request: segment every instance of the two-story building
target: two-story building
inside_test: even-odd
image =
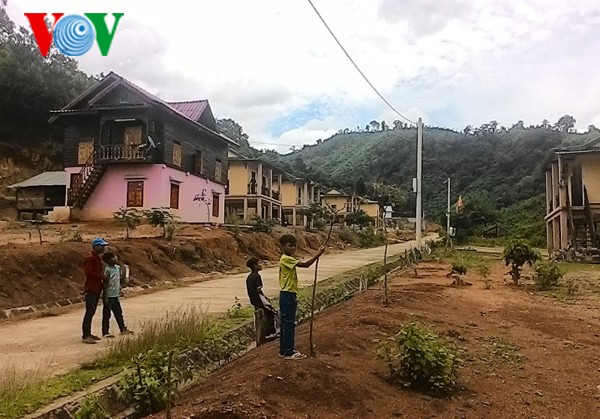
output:
[[[572,147],[560,148],[552,150],[552,156],[545,166],[546,184],[546,213],[547,245],[549,253],[569,249],[596,248],[600,247],[600,137],[582,147]]]
[[[282,193],[283,215],[287,225],[307,227],[308,222],[308,218],[305,212],[313,203],[320,203],[320,188],[314,182],[307,179],[296,177],[288,173],[283,176]]]
[[[333,189],[322,195],[322,200],[325,204],[330,206],[334,211],[338,211],[338,216],[341,220],[348,214],[356,211],[363,210],[367,215],[373,219],[373,223],[376,228],[382,225],[382,212],[378,202],[358,196],[346,194],[335,189]]]
[[[247,158],[231,148],[228,153],[229,169],[229,181],[226,198],[226,210],[228,214],[233,214],[243,221],[250,221],[255,215],[265,219],[274,219],[278,221],[282,221],[282,178],[285,172],[272,164],[257,158]]]
[[[61,128],[64,142],[64,164],[66,173],[67,204],[71,209],[71,217],[80,220],[92,220],[112,217],[113,212],[122,207],[145,209],[160,207],[170,208],[181,222],[223,223],[225,194],[228,172],[228,147],[237,144],[217,131],[216,123],[207,100],[184,102],[166,102],[120,76],[111,72],[61,110],[52,111],[50,123]]]

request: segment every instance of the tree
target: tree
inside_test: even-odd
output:
[[[539,253],[528,244],[528,243],[521,239],[513,239],[504,250],[503,257],[507,266],[511,264],[511,269],[510,273],[515,285],[519,284],[521,273],[521,269],[526,263],[531,266],[541,258]]]
[[[378,121],[374,120],[372,120],[369,124],[369,125],[372,129],[372,131],[379,131],[380,127],[380,123]]]
[[[242,126],[234,120],[230,118],[216,119],[217,128],[218,132],[237,142],[240,146],[240,153],[249,157],[257,157],[258,154],[257,150],[251,147],[249,141],[249,135],[244,132]]]
[[[39,54],[36,40],[31,33],[24,27],[17,28],[5,11],[6,1],[0,0],[0,93],[0,139],[17,144],[21,147],[38,143],[40,138],[48,138],[48,111],[63,107],[90,86],[96,79],[79,70],[77,61],[62,54],[52,45],[46,58]]]
[[[162,236],[167,238],[167,226],[170,224],[175,223],[175,216],[171,213],[169,209],[165,208],[152,208],[152,209],[144,211],[144,215],[145,215],[149,223],[153,226],[162,228]]]
[[[389,128],[386,122],[384,121],[386,120],[382,120],[381,123],[381,131],[387,131]]]
[[[123,225],[126,229],[126,238],[129,239],[130,237],[130,232],[136,229],[141,222],[142,217],[143,213],[134,208],[120,208],[119,211],[113,212],[113,217],[117,223]]]
[[[360,209],[359,210],[352,212],[346,214],[345,218],[345,222],[350,225],[358,226],[361,230],[371,224],[374,220],[369,216],[368,216],[364,210]]]
[[[371,126],[367,124],[365,127],[365,132],[371,132]]]
[[[473,127],[471,125],[467,125],[463,130],[462,133],[465,135],[469,135],[473,133]]]
[[[366,194],[367,188],[366,190],[366,185],[363,178],[359,177],[356,181],[354,187],[354,192],[359,196],[363,196]]]
[[[553,127],[553,129],[558,131],[561,132],[571,132],[575,125],[576,121],[574,117],[569,115],[565,115],[561,117]]]
[[[547,130],[551,128],[550,121],[546,119],[545,118],[542,122],[541,127]]]

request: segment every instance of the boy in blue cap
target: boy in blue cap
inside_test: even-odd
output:
[[[104,253],[105,247],[110,244],[101,238],[97,238],[92,241],[92,250],[84,260],[85,282],[84,286],[85,304],[85,312],[82,324],[82,339],[85,344],[94,344],[101,339],[91,333],[92,321],[103,290],[104,274],[104,269],[100,255]],[[104,305],[103,316],[110,315],[110,309],[108,305]]]

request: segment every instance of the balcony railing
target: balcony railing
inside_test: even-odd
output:
[[[271,196],[270,189],[265,185],[264,184],[261,188],[261,194],[265,196]]]
[[[100,155],[99,157],[100,161],[147,161],[149,157],[148,148],[141,148],[137,145],[102,145],[100,148]]]

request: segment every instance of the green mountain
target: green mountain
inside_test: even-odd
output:
[[[545,121],[541,126],[525,128],[520,121],[509,129],[500,128],[493,122],[475,130],[468,126],[463,133],[441,128],[425,127],[423,138],[423,209],[427,217],[444,224],[447,201],[447,187],[444,182],[450,176],[452,188],[451,200],[454,205],[459,195],[477,212],[477,221],[465,221],[466,226],[480,223],[475,230],[498,222],[514,234],[534,236],[538,246],[545,239],[543,221],[545,180],[543,170],[544,161],[552,148],[564,145],[582,144],[600,135],[593,127],[585,134],[572,133],[574,118],[566,116],[552,126]],[[396,210],[411,214],[415,211],[415,197],[412,191],[412,180],[416,175],[416,129],[397,125],[396,129],[371,132],[340,132],[330,138],[285,155],[278,155],[272,152],[263,153],[264,157],[276,162],[297,174],[306,174],[323,184],[349,191],[356,191],[359,184],[371,185],[376,182],[398,185],[405,193],[405,199]],[[573,120],[566,125],[562,124],[566,118]]]

